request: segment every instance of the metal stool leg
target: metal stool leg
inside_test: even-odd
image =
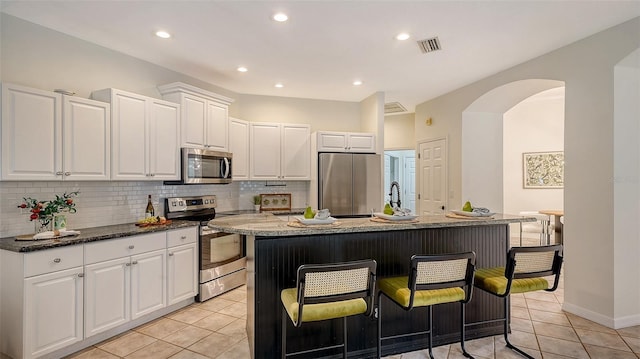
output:
[[[509,340],[508,335],[509,327],[510,303],[510,299],[509,301],[510,295],[505,298],[505,307],[504,314],[505,312],[504,327],[504,336],[507,347],[517,352],[523,356],[529,359],[535,359],[535,358],[513,345]]]
[[[465,319],[465,303],[461,303],[461,347],[463,354],[465,357],[473,359],[474,357],[466,351],[465,344],[465,326],[466,328]]]
[[[347,357],[347,317],[343,317],[343,358],[346,359]]]
[[[281,329],[282,327],[281,346],[281,358],[284,359],[286,358],[286,331],[288,318],[286,317],[288,316],[286,311],[283,307],[282,312],[282,324]]]

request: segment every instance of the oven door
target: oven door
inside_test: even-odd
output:
[[[245,250],[243,238],[238,234],[232,234],[228,233],[203,231],[200,240],[200,284],[229,274],[244,269],[246,266]]]
[[[206,183],[231,183],[232,179],[231,175],[232,157],[231,153],[204,150],[188,148],[182,148],[182,179],[183,183],[191,184]]]

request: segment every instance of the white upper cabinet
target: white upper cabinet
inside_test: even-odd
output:
[[[177,104],[115,89],[106,89],[94,92],[91,97],[111,103],[112,123],[111,180],[175,180],[180,178],[179,146],[180,126],[179,105]]]
[[[317,152],[343,152],[366,153],[376,153],[375,135],[371,133],[358,133],[336,132],[326,132],[322,131],[317,133]]]
[[[255,180],[310,180],[311,175],[310,166],[310,125],[304,125],[269,123],[250,123],[250,179]]]
[[[177,82],[157,87],[164,99],[181,104],[182,108],[181,121],[181,146],[186,147],[206,149],[228,152],[228,106],[234,100],[184,83]]]
[[[232,163],[232,178],[235,180],[249,180],[249,150],[250,146],[249,141],[249,122],[229,117],[229,152],[231,152],[233,156]]]
[[[61,95],[53,92],[4,83],[2,89],[2,180],[108,180],[110,176],[110,115],[108,105],[97,101]]]

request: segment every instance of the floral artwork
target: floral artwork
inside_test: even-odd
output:
[[[558,152],[549,152],[527,153],[523,153],[524,182],[523,184],[524,188],[564,188],[564,153],[560,151]]]

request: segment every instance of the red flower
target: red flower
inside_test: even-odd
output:
[[[34,213],[32,215],[31,213],[30,219],[33,220],[37,219],[39,217],[38,214]]]
[[[25,203],[23,203],[19,205],[18,208],[23,208],[23,209],[27,207],[27,204]]]

